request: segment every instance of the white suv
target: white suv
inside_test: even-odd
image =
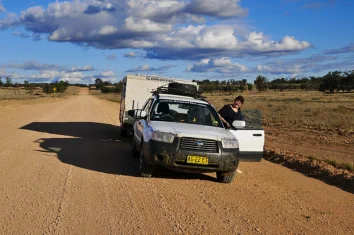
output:
[[[156,94],[147,100],[141,110],[130,110],[130,115],[135,117],[136,120],[133,129],[132,152],[132,156],[136,157],[140,157],[140,168],[141,176],[146,177],[151,177],[155,167],[159,166],[182,171],[193,172],[216,172],[218,181],[226,183],[230,183],[233,179],[239,163],[239,146],[238,141],[234,135],[224,127],[214,107],[209,103],[203,100],[190,97],[167,94]]]

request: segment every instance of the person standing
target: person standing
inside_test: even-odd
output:
[[[243,116],[240,108],[243,104],[245,100],[243,96],[237,96],[232,104],[227,104],[222,107],[219,111],[219,116],[221,120],[227,128],[230,128],[234,120],[243,120]]]

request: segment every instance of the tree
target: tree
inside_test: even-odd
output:
[[[255,84],[258,91],[260,92],[266,90],[268,85],[268,79],[264,76],[260,75],[259,74],[254,82],[254,84]]]
[[[0,76],[0,87],[4,85],[3,81],[2,83],[2,78]]]
[[[61,81],[56,83],[55,82],[55,86],[58,92],[62,94],[63,94],[66,89],[68,85],[68,82],[64,81]]]
[[[253,89],[253,85],[250,83],[247,84],[248,88],[248,91],[252,91]]]
[[[104,85],[104,81],[103,83],[102,79],[98,78],[96,78],[95,83],[96,89],[101,89]]]
[[[29,82],[28,81],[24,81],[24,85],[25,89],[29,89]]]
[[[246,90],[248,89],[247,80],[246,79],[242,79],[240,83],[239,88],[241,92],[241,93]]]
[[[333,72],[330,72],[326,75],[323,77],[321,86],[320,90],[322,91],[329,90],[333,94],[336,89],[339,93],[339,84],[341,77],[341,72],[337,71]]]
[[[6,77],[6,86],[7,88],[11,86],[12,84],[12,79],[8,77]]]

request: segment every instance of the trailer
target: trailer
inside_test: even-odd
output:
[[[127,74],[122,80],[123,85],[123,89],[121,95],[121,101],[119,119],[120,120],[121,136],[126,136],[132,133],[132,130],[135,119],[132,116],[128,115],[128,110],[141,109],[146,101],[151,95],[152,92],[157,91],[157,87],[166,86],[171,83],[190,84],[198,87],[196,82],[174,78],[170,78],[157,76],[152,76],[136,74]]]

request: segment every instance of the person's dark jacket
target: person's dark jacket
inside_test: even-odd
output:
[[[226,104],[228,105],[224,105],[223,108],[220,109],[218,113],[231,125],[232,125],[233,121],[238,120],[243,120],[243,116],[240,107],[236,113],[232,108],[230,104]]]

